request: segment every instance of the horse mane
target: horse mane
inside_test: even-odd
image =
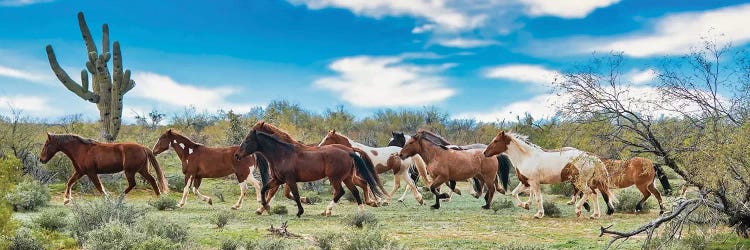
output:
[[[305,144],[301,143],[296,140],[290,135],[282,130],[270,124],[263,121],[258,121],[252,128],[257,131],[267,133],[265,134],[274,135],[271,137],[277,137],[277,139],[281,140],[287,143],[306,146]]]
[[[187,140],[187,142],[191,143],[197,146],[203,146],[203,144],[199,143],[196,142],[192,140],[186,136],[183,135],[173,130],[172,129],[171,134],[179,137],[185,140]]]
[[[443,138],[429,131],[425,130],[421,130],[416,133],[421,133],[422,137],[423,138],[429,142],[445,150],[450,149],[458,150],[459,149],[454,149],[454,147],[449,147],[451,148],[447,147],[452,144]]]
[[[505,134],[508,135],[512,138],[511,139],[517,142],[523,142],[523,143],[531,148],[539,150],[544,151],[544,149],[530,141],[528,136],[526,135],[510,132],[509,132]],[[523,147],[520,149],[525,150]]]
[[[88,138],[83,138],[77,135],[71,134],[50,134],[50,138],[54,139],[56,141],[54,142],[62,143],[79,142],[84,144],[91,145],[99,143],[98,141]]]
[[[260,131],[256,133],[258,134],[256,135],[261,135],[265,137],[267,137],[283,146],[288,149],[293,150],[295,146],[295,144],[284,141],[282,139],[278,138],[272,134],[267,133]]]

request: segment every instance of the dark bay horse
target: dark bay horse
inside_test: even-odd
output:
[[[212,204],[212,199],[201,194],[199,190],[202,178],[219,178],[234,174],[239,182],[241,192],[239,199],[232,209],[240,209],[247,191],[247,181],[249,180],[256,189],[257,202],[260,202],[260,186],[259,181],[254,178],[252,173],[256,163],[254,156],[246,157],[239,161],[234,158],[233,154],[240,146],[221,147],[215,148],[202,145],[194,142],[188,138],[170,129],[160,136],[153,148],[153,152],[157,155],[167,150],[171,147],[176,153],[182,164],[182,170],[185,180],[185,184],[179,206],[183,207],[191,186],[193,193],[202,200]]]
[[[439,194],[436,188],[444,183],[453,180],[465,180],[473,177],[477,177],[481,180],[488,191],[485,195],[486,204],[481,208],[489,210],[496,187],[496,180],[497,176],[502,176],[503,186],[507,185],[509,169],[503,168],[499,168],[500,162],[499,158],[495,157],[484,157],[482,149],[455,149],[443,146],[437,141],[438,136],[430,132],[424,130],[420,130],[406,142],[399,155],[402,159],[417,154],[421,155],[428,164],[427,169],[429,173],[434,179],[429,188],[435,195],[436,199],[435,203],[432,207],[436,209],[440,209],[440,199],[447,198],[448,194],[445,193]]]
[[[252,129],[248,134],[238,150],[234,154],[236,159],[240,159],[256,152],[261,153],[271,166],[260,165],[260,170],[263,183],[262,197],[267,197],[266,193],[271,189],[285,183],[290,189],[298,208],[297,217],[301,216],[304,210],[301,204],[297,182],[308,182],[327,178],[333,187],[333,199],[322,215],[331,215],[334,206],[344,194],[342,182],[346,185],[357,201],[359,208],[363,209],[362,200],[354,183],[354,178],[355,169],[359,170],[360,175],[366,182],[369,189],[377,196],[381,196],[384,190],[379,187],[373,173],[368,168],[362,158],[352,151],[348,151],[334,145],[318,147],[303,147],[285,142],[272,135]],[[270,212],[267,199],[262,199],[261,204]]]
[[[97,190],[103,194],[107,194],[97,174],[111,174],[123,171],[128,182],[128,186],[123,193],[127,194],[136,186],[135,173],[139,173],[152,187],[157,196],[168,193],[168,186],[162,171],[151,150],[141,145],[133,143],[102,143],[71,134],[54,135],[47,133],[47,139],[44,145],[39,158],[41,162],[46,164],[57,152],[63,152],[72,162],[74,168],[73,175],[68,179],[64,197],[64,205],[71,201],[70,192],[72,185],[85,175],[91,180]],[[157,186],[157,182],[148,171],[148,163],[153,166],[160,181],[161,191]]]

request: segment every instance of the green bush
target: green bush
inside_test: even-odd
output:
[[[233,216],[233,214],[227,211],[219,211],[215,213],[210,217],[210,222],[215,225],[219,228],[222,228],[227,225],[229,221]]]
[[[35,180],[30,179],[26,179],[17,185],[14,191],[5,195],[5,198],[15,211],[34,211],[39,208],[47,205],[51,197],[47,186],[42,184]]]
[[[178,208],[176,200],[165,195],[163,195],[158,198],[154,200],[149,201],[149,205],[161,211],[168,209],[176,209]]]
[[[687,249],[692,249],[696,250],[703,249],[708,249],[708,247],[710,242],[707,238],[706,236],[693,233],[694,234],[690,234],[686,237],[683,237],[680,241],[680,245],[684,246],[686,250]]]
[[[265,239],[257,241],[252,244],[253,249],[258,250],[273,250],[288,249],[290,248],[284,238],[272,238],[268,239]],[[251,249],[252,248],[245,248],[247,249]]]
[[[374,226],[378,224],[378,220],[376,216],[373,214],[369,212],[365,211],[360,211],[354,215],[346,218],[345,220],[347,225],[358,227],[356,228],[361,228],[365,226],[366,225]]]
[[[168,185],[170,189],[178,192],[182,192],[185,186],[186,185],[185,180],[183,175],[170,175],[172,176],[167,176]]]
[[[277,205],[272,207],[271,212],[273,214],[282,215],[286,215],[288,212],[287,207],[283,205]]]
[[[321,202],[322,200],[321,196],[314,192],[308,191],[302,194],[301,195],[301,196],[306,198],[306,203],[309,204],[316,204]]]
[[[336,239],[340,237],[341,235],[331,232],[324,232],[323,234],[316,236],[315,237],[315,242],[316,246],[322,250],[330,250],[334,248],[336,241]]]
[[[96,229],[89,232],[83,245],[85,249],[96,250],[124,250],[133,249],[139,243],[147,239],[146,235],[131,228],[126,224],[116,220],[114,220]]]
[[[351,202],[356,202],[356,200],[352,193],[351,192],[347,190],[348,191],[343,191],[345,192],[343,196],[342,197],[343,199],[348,201]],[[361,191],[360,194],[361,196]]]
[[[21,161],[12,156],[7,156],[5,157],[0,157],[0,183],[0,194],[9,194],[14,188],[14,186],[17,181],[21,166]],[[4,197],[0,197],[0,249],[8,249],[10,242],[10,238],[15,237],[17,224],[13,219],[11,206],[7,203]]]
[[[561,210],[557,207],[555,203],[547,200],[544,200],[543,204],[543,208],[546,216],[554,218],[558,218],[561,217]]]
[[[571,183],[567,182],[560,182],[562,183],[551,184],[549,187],[551,195],[552,194],[564,196],[569,197],[573,195],[573,186]]]
[[[58,209],[51,209],[40,212],[41,213],[31,221],[42,228],[54,231],[58,231],[64,229],[68,222],[67,218],[67,214],[66,210]]]
[[[377,249],[400,249],[404,247],[399,246],[394,242],[387,238],[379,229],[375,228],[369,228],[371,229],[359,230],[354,232],[350,234],[346,238],[342,243],[341,249],[346,250],[354,250]]]
[[[23,227],[16,230],[15,236],[10,239],[10,244],[8,249],[13,250],[29,250],[44,249],[42,245],[40,240],[33,236],[31,230],[28,228]]]
[[[112,221],[118,221],[126,225],[132,225],[145,214],[146,209],[131,205],[125,203],[123,195],[117,198],[104,197],[89,201],[85,201],[75,202],[71,210],[73,215],[72,217],[71,230],[74,236],[84,241],[90,231],[94,230]]]
[[[500,199],[492,202],[494,203],[491,204],[491,208],[495,213],[498,211],[502,209],[506,209],[511,208],[513,207],[513,203],[511,200],[503,198]]]
[[[434,200],[435,196],[432,192],[428,190],[429,191],[423,192],[422,191],[422,196],[424,200]]]
[[[181,249],[181,246],[167,239],[159,237],[148,237],[147,239],[136,244],[132,249],[139,250],[152,250],[156,249],[161,250],[176,250]]]
[[[618,203],[614,204],[617,211],[624,213],[634,213],[637,205],[642,198],[642,194],[638,191],[631,189],[624,189],[616,195],[619,201]],[[649,202],[645,202],[641,212],[647,212],[655,206]]]
[[[241,245],[242,245],[240,241],[233,239],[226,239],[222,241],[220,246],[219,249],[224,250],[234,250],[239,249]],[[251,248],[247,248],[245,249],[249,249]]]
[[[151,236],[156,236],[170,240],[174,243],[181,243],[186,242],[189,236],[189,228],[171,219],[153,216],[148,216],[141,219],[136,223],[135,230]]]

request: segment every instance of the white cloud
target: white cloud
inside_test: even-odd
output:
[[[20,95],[15,95],[13,96],[0,96],[0,110],[2,113],[9,114],[12,109],[23,112],[23,113],[34,116],[40,116],[47,117],[51,114],[59,113],[59,110],[52,104],[51,104],[47,98],[38,96]]]
[[[4,77],[15,78],[35,82],[47,82],[51,79],[46,75],[37,73],[33,73],[28,71],[7,67],[0,65],[0,77]]]
[[[658,73],[656,70],[652,69],[648,68],[650,69],[641,70],[643,71],[634,70],[628,73],[627,76],[632,83],[637,85],[644,84],[648,83],[655,79]]]
[[[423,24],[425,25],[415,27],[412,29],[412,33],[415,34],[419,34],[427,32],[434,30],[435,26],[434,24]]]
[[[596,9],[606,7],[617,3],[621,0],[585,0],[567,1],[545,0],[519,0],[525,7],[525,13],[531,16],[554,16],[564,18],[582,18],[587,16]]]
[[[523,64],[508,64],[489,68],[484,71],[484,77],[498,79],[506,79],[520,82],[544,85],[550,85],[560,74],[560,72],[537,65]]]
[[[567,98],[553,94],[545,94],[543,95],[536,96],[528,100],[520,101],[511,103],[493,111],[485,113],[481,112],[471,112],[460,114],[456,117],[463,118],[474,119],[485,122],[508,121],[516,121],[516,117],[522,117],[527,113],[536,119],[548,118],[552,117],[556,114],[559,107]]]
[[[136,86],[132,91],[132,96],[153,100],[162,103],[178,107],[193,105],[199,108],[211,110],[220,109],[230,109],[241,112],[246,112],[256,105],[232,103],[226,101],[228,97],[237,93],[238,90],[230,87],[219,87],[205,88],[177,82],[170,77],[149,72],[139,72],[132,75],[136,82]]]
[[[348,57],[339,59],[330,64],[329,68],[338,74],[337,76],[321,78],[314,82],[314,86],[332,91],[339,95],[342,99],[357,106],[366,107],[382,107],[413,106],[429,104],[441,101],[455,94],[455,90],[444,86],[445,79],[437,74],[453,66],[456,64],[424,65],[416,65],[403,62],[409,57],[403,55],[386,57],[360,56]]]
[[[46,3],[54,1],[55,0],[0,0],[0,6],[7,6],[12,7],[30,5],[40,3]]]
[[[440,45],[445,47],[466,48],[484,47],[498,44],[498,42],[491,40],[474,39],[460,38],[452,38],[448,39],[438,39],[436,43]]]

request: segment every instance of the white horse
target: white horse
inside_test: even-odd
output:
[[[607,170],[599,158],[586,152],[573,148],[567,148],[551,151],[546,151],[528,141],[525,136],[500,131],[483,153],[488,157],[502,153],[506,153],[515,167],[520,183],[512,192],[519,206],[528,209],[531,197],[535,197],[538,204],[538,211],[534,217],[539,218],[544,217],[543,201],[540,189],[540,184],[552,184],[567,181],[571,181],[575,187],[581,190],[585,190],[583,197],[576,205],[576,215],[580,216],[583,202],[593,198],[596,206],[591,218],[597,218],[601,215],[599,201],[596,197],[595,189],[599,190],[607,203],[608,211],[612,211],[612,202],[616,199],[608,187]],[[519,198],[518,194],[530,188],[530,194],[529,201],[523,203]]]
[[[341,134],[334,130],[330,130],[327,134],[321,141],[319,146],[333,144],[339,144],[363,150],[369,157],[372,161],[378,173],[382,173],[388,171],[388,159],[393,154],[398,154],[402,148],[396,146],[378,147],[372,147],[356,142]],[[403,202],[407,192],[411,190],[415,198],[420,204],[424,204],[424,201],[414,182],[409,176],[409,167],[416,165],[418,169],[426,169],[426,164],[420,156],[414,156],[401,161],[401,166],[398,172],[394,171],[394,187],[389,193],[384,203],[386,204],[390,203],[391,198],[400,187],[402,181],[406,182],[407,186],[403,194],[397,201]]]

